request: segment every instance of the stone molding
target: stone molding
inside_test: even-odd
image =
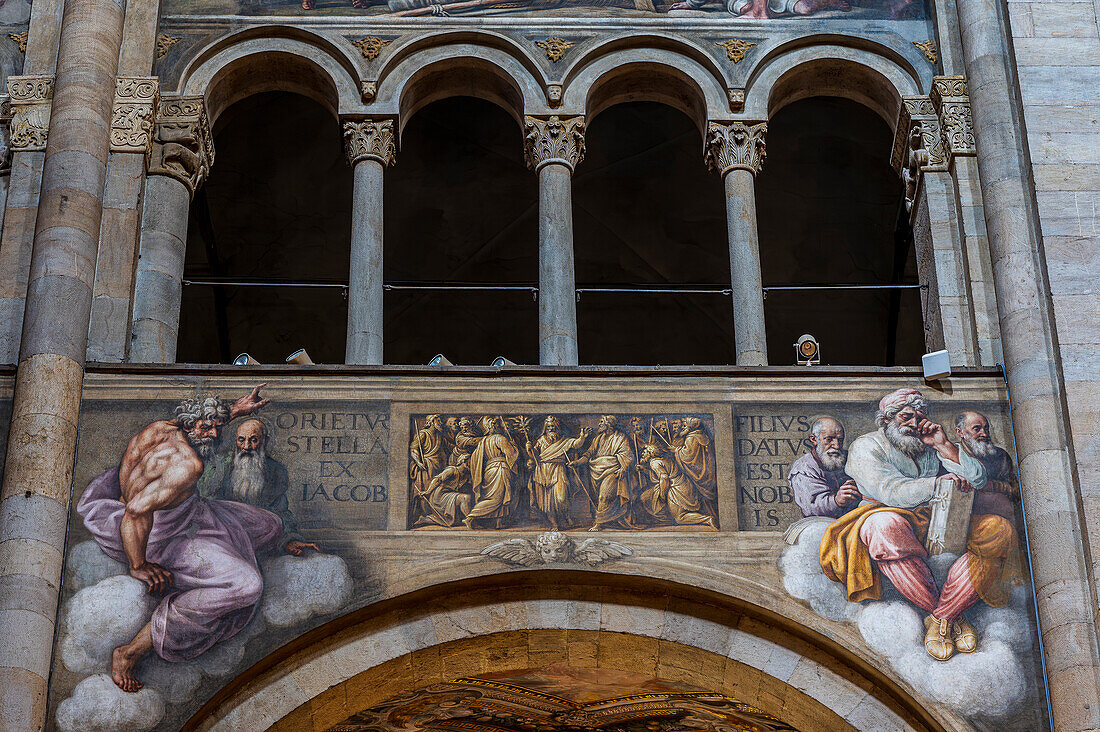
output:
[[[164,175],[174,178],[184,184],[192,196],[203,183],[214,161],[214,146],[206,112],[205,101],[202,96],[172,96],[160,99],[154,130],[154,138],[148,168],[148,175]]]
[[[364,160],[374,160],[385,166],[394,165],[396,150],[393,119],[375,120],[368,119],[359,121],[344,121],[343,130],[347,160],[351,167]]]
[[[585,151],[584,133],[585,129],[585,116],[561,117],[556,115],[545,118],[525,116],[524,145],[525,157],[528,167],[536,171],[550,163],[559,163],[569,168],[571,173],[583,159]]]
[[[705,141],[705,162],[710,169],[724,175],[732,170],[739,169],[747,170],[756,175],[762,168],[766,155],[766,139],[767,122],[751,123],[736,122],[724,123],[711,121],[708,125]]]
[[[9,76],[7,80],[8,95],[11,113],[10,134],[10,147],[13,152],[34,151],[45,151],[48,134],[51,104],[55,78],[51,75],[26,75],[24,76]]]
[[[154,119],[159,99],[159,79],[155,77],[139,77],[123,76],[117,78],[114,107],[112,111],[110,135],[110,152],[124,152],[149,154],[152,148]]]
[[[976,156],[976,149],[972,116],[966,80],[964,76],[934,76],[931,99],[939,118],[943,148],[946,152],[948,165],[954,156]]]

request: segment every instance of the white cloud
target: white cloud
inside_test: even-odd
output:
[[[109,577],[127,573],[126,565],[113,559],[106,555],[94,540],[86,540],[75,545],[70,551],[66,571],[66,578],[73,592],[89,587]]]
[[[136,693],[129,693],[121,691],[105,673],[86,678],[78,684],[70,697],[61,702],[57,711],[57,723],[61,732],[146,732],[154,728],[164,716],[165,710],[164,700],[156,690],[147,687]]]
[[[130,641],[148,621],[158,600],[149,595],[144,584],[126,574],[109,577],[79,591],[66,604],[62,618],[64,637],[61,644],[62,663],[71,671],[82,673],[98,673],[109,671],[113,649]]]
[[[353,590],[353,583],[345,563],[335,555],[308,552],[299,557],[284,554],[263,561],[261,568],[264,576],[265,588],[261,609],[264,620],[273,627],[290,627],[304,622],[315,615],[324,615],[334,612],[344,606],[350,598]]]

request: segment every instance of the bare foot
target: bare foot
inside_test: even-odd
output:
[[[602,530],[602,524],[597,523],[592,526],[592,527],[587,530],[590,532],[598,532]]]
[[[139,657],[137,653],[129,649],[129,646],[121,646],[113,650],[112,657],[112,679],[119,688],[127,692],[138,692],[144,685],[134,676],[133,670]]]

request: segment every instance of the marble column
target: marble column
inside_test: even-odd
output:
[[[344,126],[345,151],[354,176],[346,351],[345,362],[349,364],[379,365],[383,363],[383,285],[384,281],[383,218],[383,188],[384,168],[394,163],[396,152],[393,120],[345,121]]]
[[[190,203],[195,191],[202,185],[213,162],[214,150],[202,97],[169,97],[161,100],[158,110],[153,147],[145,186],[138,259],[134,280],[134,292],[129,363],[170,363],[175,362]]]
[[[578,364],[577,325],[571,194],[571,177],[577,164],[583,159],[585,122],[582,116],[563,118],[556,116],[541,118],[526,116],[525,121],[525,156],[528,166],[537,173],[539,188],[539,331],[540,365],[572,366]]]
[[[754,183],[765,158],[766,123],[747,124],[740,122],[723,123],[711,122],[708,127],[705,143],[705,159],[711,169],[721,173],[724,179],[732,287],[736,364],[740,366],[767,365],[767,349]]]
[[[1006,18],[1007,10],[1003,0],[964,0],[957,5],[967,77],[939,77],[934,82],[945,142],[975,146],[989,243],[1021,485],[1021,498],[1026,515],[1039,616],[1055,729],[1069,731],[1100,729],[1100,649],[1095,621],[1097,601],[1093,580],[1097,558],[1095,539],[1089,535],[1071,449],[1067,397],[1061,370],[1054,312],[1024,134]]]
[[[8,732],[40,731],[46,724],[46,697],[59,597],[77,437],[77,425],[102,206],[124,5],[113,0],[68,0],[64,4],[50,123],[52,128],[46,142],[40,199],[34,232],[17,373],[0,503],[0,728]]]

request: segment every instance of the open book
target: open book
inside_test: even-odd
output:
[[[957,490],[953,481],[945,480],[941,477],[936,479],[935,488],[929,503],[932,509],[925,545],[930,556],[946,553],[961,555],[967,551],[967,544],[974,492],[964,492]]]

